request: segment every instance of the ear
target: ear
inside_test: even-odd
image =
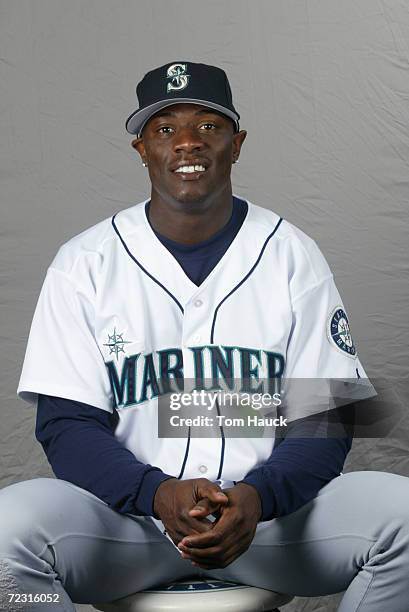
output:
[[[242,145],[247,135],[247,133],[244,129],[233,135],[233,140],[232,153],[233,157],[232,161],[237,161],[239,157]]]
[[[131,145],[139,154],[143,163],[146,163],[146,153],[144,145],[142,138],[138,137],[131,142]]]

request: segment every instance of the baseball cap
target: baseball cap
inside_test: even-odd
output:
[[[151,116],[163,108],[178,103],[196,103],[216,110],[233,120],[237,132],[239,128],[239,122],[240,116],[233,106],[231,89],[226,73],[220,68],[200,63],[182,61],[169,63],[148,72],[138,84],[136,88],[136,92],[139,104],[139,108],[129,116],[126,122],[126,128],[128,132],[139,136],[144,126]]]

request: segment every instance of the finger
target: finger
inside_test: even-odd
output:
[[[193,517],[188,514],[187,516],[183,518],[183,524],[180,526],[183,531],[183,537],[194,536],[199,536],[206,533],[211,530],[213,526],[213,522],[209,520],[205,517],[201,518],[194,516]]]
[[[205,481],[204,483],[198,483],[196,492],[196,498],[199,500],[206,498],[208,498],[210,502],[223,505],[227,505],[229,502],[228,496],[224,493],[218,485],[211,483]]]
[[[219,511],[220,503],[215,503],[207,498],[203,498],[189,511],[189,515],[197,517],[199,516],[206,517],[209,515]]]
[[[213,562],[226,553],[220,549],[220,547],[212,547],[203,549],[197,548],[189,548],[184,546],[179,543],[178,547],[182,554],[182,557],[191,560],[198,562]]]
[[[207,562],[207,563],[203,561],[199,562],[191,561],[192,565],[201,569],[205,570],[209,570],[224,569],[234,561],[235,561],[238,555],[233,555],[227,559],[222,562],[212,561]]]
[[[213,549],[213,555],[203,556],[204,551],[200,550],[198,555],[190,555],[184,552],[181,552],[181,557],[189,561],[193,564],[205,569],[213,569],[225,567],[238,558],[243,551],[238,546],[232,546],[229,550],[221,551],[217,549]]]
[[[226,506],[229,502],[228,496],[223,493],[218,485],[206,482],[204,485],[199,483],[195,492],[195,497],[199,498],[196,504],[189,512],[190,516],[203,518],[215,513],[219,513],[221,507]]]
[[[193,535],[199,535],[206,532],[212,528],[213,523],[206,519],[199,520],[186,516],[187,517],[180,516],[175,524],[169,525],[164,524],[166,531],[176,544],[183,540],[183,538]]]
[[[242,547],[244,543],[243,541],[237,542],[236,534],[232,533],[229,536],[222,539],[215,544],[207,547],[197,546],[187,546],[183,540],[179,542],[178,547],[181,552],[197,561],[207,559],[224,558],[235,550]]]
[[[199,534],[189,534],[181,540],[181,544],[187,548],[207,548],[218,545],[220,543],[221,539],[219,535],[214,533],[214,528],[206,532],[203,532]]]
[[[208,530],[199,534],[194,534],[188,535],[180,542],[185,546],[189,548],[193,547],[202,548],[208,548],[217,545],[221,542],[227,540],[233,528],[229,518],[229,512],[225,511],[217,522],[212,523],[212,527]]]
[[[204,558],[191,557],[182,553],[181,554],[182,559],[189,561],[194,565],[200,566],[200,567],[204,566],[208,566],[208,567],[212,566],[214,568],[221,567],[223,564],[223,560],[217,557],[212,558],[208,558],[204,557]]]

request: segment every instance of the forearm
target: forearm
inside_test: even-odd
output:
[[[159,469],[141,462],[114,437],[115,420],[112,415],[99,409],[80,402],[40,395],[37,412],[36,435],[37,439],[42,445],[55,475],[89,491],[107,503],[110,507],[123,514],[127,513],[153,515],[153,498],[160,483],[170,477]]]
[[[255,487],[260,496],[262,504],[262,521],[269,520],[275,517],[283,516],[293,512],[316,497],[320,489],[334,478],[340,474],[351,445],[351,438],[287,438],[271,454],[269,461],[248,473],[242,481]]]

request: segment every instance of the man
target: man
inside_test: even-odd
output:
[[[323,425],[313,417],[292,419],[281,443],[274,435],[230,437],[222,423],[210,437],[195,437],[188,426],[182,436],[158,437],[161,401],[170,389],[182,391],[181,381],[227,383],[230,379],[264,392],[263,381],[303,379],[356,380],[363,396],[373,393],[361,366],[352,340],[345,311],[326,262],[314,242],[276,214],[232,195],[230,174],[245,139],[225,73],[218,68],[189,62],[175,62],[148,72],[138,86],[139,109],[128,119],[127,130],[136,136],[132,143],[148,170],[152,186],[150,200],[123,211],[74,238],[61,248],[49,269],[36,310],[19,387],[20,397],[38,403],[36,432],[57,477],[14,484],[0,492],[2,593],[4,609],[19,609],[8,603],[6,593],[42,593],[54,596],[54,607],[74,611],[73,602],[110,601],[163,582],[195,574],[224,578],[289,594],[311,596],[346,591],[340,608],[341,612],[387,610],[403,612],[408,610],[409,487],[407,478],[378,472],[340,474],[351,443],[349,436],[313,437]],[[49,610],[49,603],[25,604],[24,609]],[[291,400],[298,410],[301,398]]]

